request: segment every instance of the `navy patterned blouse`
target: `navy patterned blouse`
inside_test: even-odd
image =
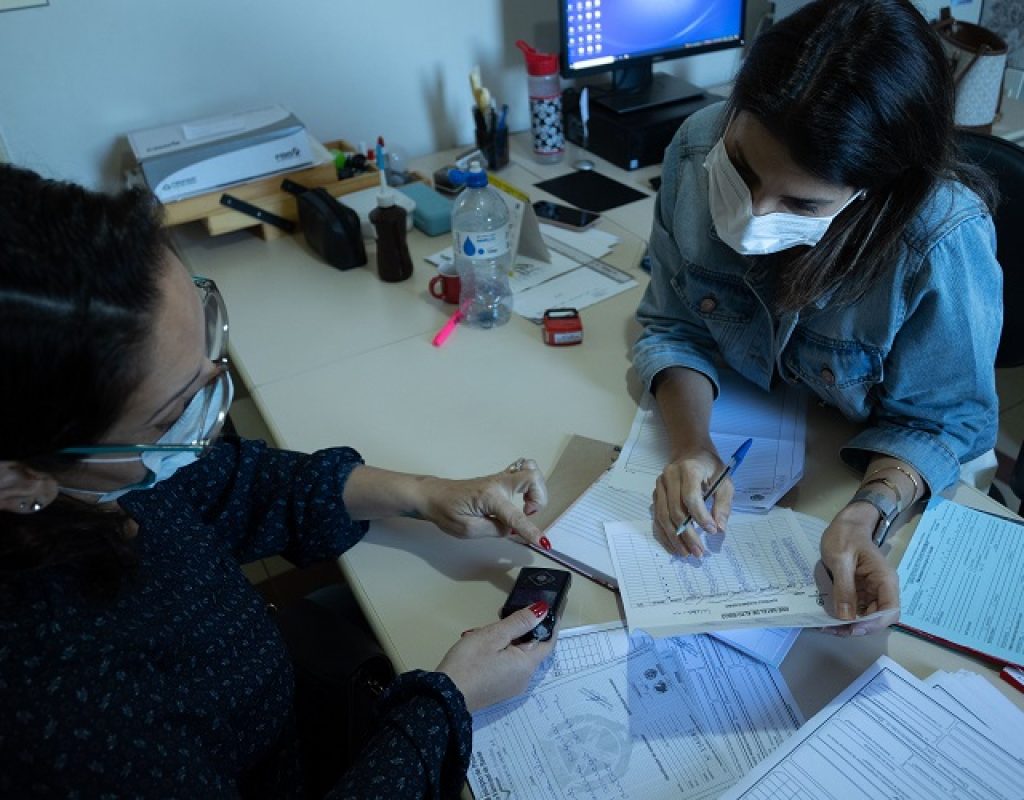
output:
[[[239,564],[277,553],[300,565],[333,558],[358,542],[368,526],[349,517],[340,497],[346,480],[361,460],[355,451],[342,447],[307,455],[273,449],[260,442],[224,440],[198,462],[152,489],[123,496],[121,506],[141,525],[135,541],[141,565],[115,600],[102,603],[83,598],[72,576],[55,567],[0,582],[0,796],[139,797],[183,798],[239,796],[246,773],[270,760],[279,785],[258,787],[265,797],[298,797],[302,792],[294,730],[292,670],[286,650],[262,599],[244,577]],[[471,748],[471,721],[459,691],[443,673],[411,672],[398,677],[382,699],[378,732],[330,797],[376,798],[457,796],[463,782]]]

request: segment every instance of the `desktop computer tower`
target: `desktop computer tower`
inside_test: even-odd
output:
[[[631,170],[661,162],[666,148],[680,125],[688,116],[701,108],[720,101],[721,97],[708,94],[694,100],[624,113],[615,113],[594,102],[591,89],[587,150],[621,168]],[[579,92],[574,89],[567,89],[563,96],[566,138],[572,143],[583,146],[583,128],[579,110]]]

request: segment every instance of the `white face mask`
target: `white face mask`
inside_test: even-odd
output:
[[[81,459],[79,463],[125,463],[139,461],[147,468],[147,475],[141,481],[115,490],[101,491],[61,486],[61,492],[98,496],[98,503],[111,503],[130,491],[149,489],[172,476],[177,470],[195,462],[198,457],[194,450],[177,451],[146,451],[138,455],[122,458],[91,457]],[[175,444],[205,439],[213,429],[220,409],[229,407],[233,396],[233,385],[228,374],[223,382],[217,380],[205,419],[201,416],[203,412],[203,392],[199,392],[194,396],[177,421],[157,440],[156,444]],[[223,393],[227,392],[227,401],[223,402]]]
[[[718,237],[741,255],[760,255],[777,252],[799,245],[813,246],[819,242],[834,219],[852,202],[863,194],[863,190],[856,191],[832,216],[819,217],[777,212],[757,216],[753,214],[752,199],[749,189],[730,159],[724,145],[724,139],[720,139],[708,154],[703,166],[709,172],[709,203],[712,218]]]

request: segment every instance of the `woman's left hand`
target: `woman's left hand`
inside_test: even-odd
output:
[[[467,538],[519,535],[531,543],[550,550],[550,545],[541,532],[528,518],[547,504],[547,491],[543,476],[533,460],[520,459],[502,472],[485,477],[465,480],[449,480],[435,477],[423,478],[420,488],[423,497],[417,509],[420,516],[453,536]],[[523,495],[522,506],[517,504],[517,495]]]
[[[878,519],[877,510],[865,503],[855,503],[844,508],[828,526],[821,540],[821,560],[832,575],[835,614],[839,619],[851,621],[849,625],[823,629],[827,632],[842,636],[858,636],[882,630],[899,620],[899,587],[897,574],[872,540],[871,536]],[[871,615],[879,611],[884,612],[877,618],[862,622],[856,621],[857,617]]]

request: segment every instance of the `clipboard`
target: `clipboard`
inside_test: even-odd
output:
[[[573,435],[547,478],[549,501],[547,506],[536,515],[534,521],[541,530],[547,531],[573,506],[578,502],[585,491],[605,472],[614,464],[620,450],[619,446],[582,436]],[[618,592],[616,578],[555,550],[548,551],[531,544],[527,544],[534,550],[608,589]]]

